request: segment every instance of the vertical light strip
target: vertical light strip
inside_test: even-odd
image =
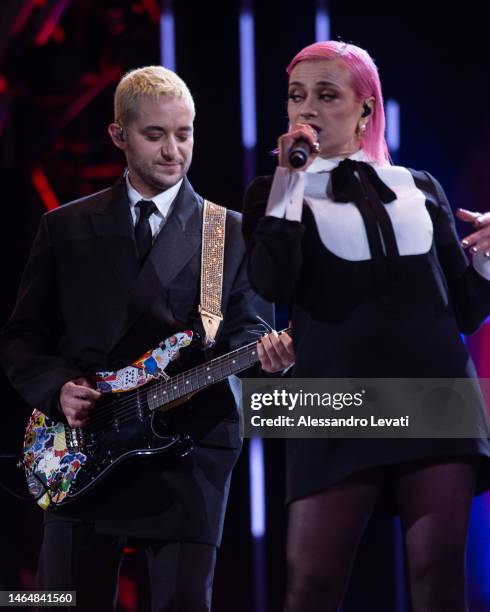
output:
[[[241,126],[243,154],[243,169],[245,188],[255,176],[257,132],[256,121],[255,55],[254,24],[254,18],[251,6],[251,0],[242,0],[239,19],[240,63]],[[253,538],[254,588],[254,612],[267,612],[267,589],[265,543],[266,506],[265,497],[264,456],[263,441],[259,438],[250,439],[249,449],[250,507],[251,523],[251,531]]]
[[[254,612],[267,612],[267,587],[266,554],[265,538],[266,526],[265,482],[264,467],[264,447],[262,438],[251,438],[249,445],[250,502],[251,528],[253,539],[254,594]]]
[[[328,4],[327,0],[317,0],[316,8],[315,25],[315,39],[317,42],[330,40],[330,19],[328,9]]]
[[[397,153],[400,148],[400,106],[395,100],[389,99],[386,103],[385,109],[386,119],[386,134],[388,147],[391,153]]]
[[[264,468],[264,459],[263,442],[261,438],[251,438],[249,448],[250,491],[251,507],[251,531],[254,538],[262,538],[265,534],[265,491]]]
[[[490,582],[488,578],[490,574],[490,493],[474,498],[472,508],[468,534],[467,556],[468,576],[468,600],[469,609],[490,610]]]
[[[474,498],[472,508],[468,533],[467,556],[468,578],[468,604],[470,609],[490,610],[490,582],[488,578],[490,574],[490,510],[490,491],[485,494]],[[479,379],[490,379],[490,326],[488,319],[477,332],[470,336],[462,336],[465,343],[475,364]],[[487,411],[490,410],[490,406],[486,383],[482,384],[482,389]]]
[[[244,151],[244,177],[245,187],[254,178],[255,170],[255,150],[257,137],[256,130],[255,72],[254,35],[254,21],[249,2],[243,0],[239,19],[240,53],[240,77],[242,144]],[[250,478],[251,528],[254,537],[263,537],[265,530],[265,512],[263,452],[262,440],[257,438],[250,441],[249,452]]]
[[[241,94],[242,128],[242,140],[243,146],[247,149],[254,149],[256,145],[256,137],[255,76],[254,35],[254,25],[253,16],[250,10],[247,8],[240,13],[240,64],[241,68],[240,75]],[[244,176],[247,183],[252,180],[253,176]]]
[[[175,41],[175,29],[174,18],[171,0],[162,0],[162,7],[160,19],[160,46],[161,64],[167,68],[174,71],[176,70]]]
[[[240,51],[240,77],[242,142],[244,157],[244,181],[246,187],[255,176],[255,150],[257,138],[256,129],[255,68],[255,60],[254,21],[250,3],[245,0],[242,3],[239,21]],[[265,506],[263,452],[262,439],[250,439],[249,454],[250,477],[251,529],[254,537],[263,537],[265,530]]]

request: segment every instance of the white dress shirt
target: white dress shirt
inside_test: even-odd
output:
[[[153,201],[158,210],[150,215],[149,219],[153,240],[154,241],[165,223],[166,219],[170,213],[172,205],[179,190],[182,184],[183,178],[170,188],[162,192],[151,198],[146,198],[139,193],[131,184],[128,171],[125,175],[126,184],[132,219],[135,227],[138,221],[140,212],[135,203],[143,200]]]

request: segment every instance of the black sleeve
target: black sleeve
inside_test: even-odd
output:
[[[42,217],[20,285],[15,308],[0,337],[0,360],[12,385],[33,408],[37,408],[47,415],[59,420],[61,416],[58,410],[58,391],[64,383],[83,374],[74,364],[69,363],[61,356],[58,345],[62,327],[61,315],[57,297],[56,268],[49,236],[47,214]]]
[[[465,334],[474,333],[484,321],[490,312],[490,282],[477,272],[474,267],[469,261],[461,245],[456,230],[454,216],[447,198],[439,182],[428,173],[424,173],[431,182],[433,191],[439,204],[439,209],[434,220],[434,239],[439,259],[448,285],[450,297],[460,330]]]
[[[260,297],[251,287],[247,271],[247,255],[242,236],[241,216],[234,213],[226,230],[229,236],[229,240],[232,245],[235,262],[235,272],[227,303],[224,307],[223,315],[224,317],[223,326],[220,333],[220,341],[226,351],[230,351],[257,339],[263,334],[271,330],[274,326],[274,305]]]
[[[302,266],[302,242],[304,231],[304,227],[302,223],[265,215],[266,206],[271,184],[271,177],[258,177],[249,187],[245,195],[243,214],[243,231],[249,257],[248,270],[251,284],[254,290],[265,299],[276,302],[288,302],[292,299]]]

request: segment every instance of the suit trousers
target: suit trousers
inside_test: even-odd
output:
[[[39,590],[71,590],[77,593],[77,611],[92,612],[112,612],[116,610],[119,574],[127,538],[123,536],[96,534],[93,523],[69,521],[46,523],[39,561],[37,581]],[[216,546],[189,542],[173,542],[149,540],[138,540],[138,547],[144,547],[147,556],[150,587],[152,612],[209,612],[211,608],[212,589],[216,556]]]

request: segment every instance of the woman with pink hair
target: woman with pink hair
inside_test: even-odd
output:
[[[460,335],[474,332],[490,312],[490,215],[460,210],[458,216],[473,226],[472,233],[459,243],[450,206],[439,183],[428,173],[391,165],[384,135],[385,127],[382,92],[377,68],[367,52],[354,45],[329,40],[306,47],[289,63],[288,131],[278,139],[278,164],[273,177],[259,177],[250,185],[245,198],[243,227],[249,253],[249,274],[253,288],[266,299],[290,304],[296,359],[292,376],[299,378],[472,378],[477,376]],[[465,598],[465,547],[468,519],[473,495],[490,488],[490,444],[488,437],[413,439],[287,439],[288,577],[285,612],[335,611],[343,600],[356,549],[367,522],[377,503],[400,515],[406,551],[409,588],[414,612],[463,612],[467,610]],[[476,409],[481,416],[485,408],[478,400]],[[462,247],[471,249],[471,263]]]

